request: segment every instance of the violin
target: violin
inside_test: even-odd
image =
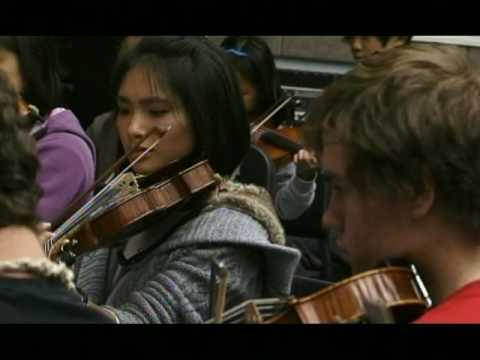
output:
[[[365,272],[331,285],[311,295],[299,299],[292,297],[289,301],[289,309],[265,322],[270,324],[303,323],[307,324],[318,323],[355,323],[368,322],[369,306],[377,304],[390,312],[395,322],[400,323],[407,323],[413,321],[425,312],[428,306],[428,301],[423,295],[414,273],[409,268],[401,267],[386,267]]]
[[[293,154],[294,155],[304,147],[299,143],[301,138],[300,130],[295,127],[287,127],[273,130],[267,129],[261,129],[258,131],[259,135],[259,139],[253,143],[263,150],[273,161],[277,168],[287,164],[287,163],[292,161]]]
[[[259,123],[252,126],[251,133],[253,143],[269,155],[277,167],[284,165],[292,160],[292,156],[303,148],[300,142],[301,140],[301,136],[300,129],[296,127],[287,127],[274,129],[268,126],[267,123],[272,117],[292,100],[293,96],[280,100],[280,104],[274,104],[273,109],[267,111],[267,114]]]
[[[249,300],[228,310],[220,316],[224,323],[288,324],[379,323],[407,323],[416,319],[424,313],[429,306],[427,297],[423,294],[420,282],[411,269],[404,267],[395,267],[391,266],[365,272],[326,287],[310,295],[299,298],[293,297]],[[213,318],[206,323],[215,323]]]
[[[218,183],[215,175],[207,160],[201,161],[187,168],[174,173],[144,189],[140,189],[135,177],[127,171],[159,142],[160,138],[141,154],[126,168],[112,180],[92,199],[56,229],[51,239],[46,242],[45,250],[51,260],[61,259],[62,255],[67,254],[71,257],[97,248],[115,246],[118,238],[134,234],[162,214],[189,200],[196,195],[214,187]],[[117,163],[121,162],[133,152],[152,133],[150,132],[130,151],[121,158]],[[70,237],[76,240],[70,241]],[[98,184],[94,184],[93,188]]]

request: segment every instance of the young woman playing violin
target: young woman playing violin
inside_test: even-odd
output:
[[[286,247],[283,232],[266,192],[260,188],[242,185],[225,180],[240,163],[250,144],[249,127],[235,75],[223,52],[204,38],[190,37],[171,39],[147,37],[121,55],[115,67],[113,84],[116,101],[115,113],[118,135],[127,154],[141,138],[154,129],[158,131],[128,157],[131,162],[138,158],[139,154],[158,141],[155,147],[133,166],[136,174],[149,177],[177,163],[176,170],[167,174],[166,178],[177,174],[179,169],[186,169],[205,159],[215,172],[215,186],[189,199],[185,199],[182,205],[166,211],[154,221],[137,232],[124,238],[117,247],[99,249],[78,257],[75,265],[77,284],[87,295],[90,301],[110,311],[120,323],[200,323],[210,318],[209,303],[211,264],[212,260],[223,263],[228,275],[226,306],[231,306],[251,298],[288,295],[294,271],[301,255],[295,250]]]
[[[223,40],[222,45],[235,69],[239,80],[244,103],[250,122],[254,124],[259,121],[268,109],[284,96],[279,83],[273,56],[267,44],[260,38],[252,36],[231,36]],[[312,204],[315,196],[316,184],[316,173],[308,170],[317,166],[316,157],[303,148],[294,154],[292,161],[285,164],[281,164],[277,169],[274,191],[274,202],[280,218],[284,220],[292,220],[301,216]],[[293,119],[293,107],[283,107],[267,125],[275,129],[283,123],[290,123]]]

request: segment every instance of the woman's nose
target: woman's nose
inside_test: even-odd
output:
[[[130,120],[130,122],[128,128],[128,135],[133,138],[141,138],[145,136],[149,130],[148,125],[144,118],[141,114],[133,114]]]

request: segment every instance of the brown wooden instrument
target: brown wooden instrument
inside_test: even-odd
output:
[[[112,246],[118,236],[127,236],[142,228],[148,221],[164,212],[189,199],[196,194],[214,186],[217,182],[213,171],[208,162],[204,160],[159,183],[137,193],[130,195],[106,209],[88,222],[88,227],[74,234],[79,243],[76,247],[75,254],[79,254],[100,247]],[[50,250],[50,258],[56,259],[61,253],[60,244]],[[88,236],[88,241],[84,240],[83,234]],[[92,241],[92,237],[97,241]]]
[[[392,314],[395,322],[402,323],[411,322],[422,314],[427,308],[427,301],[422,295],[413,273],[410,269],[401,267],[388,267],[373,270],[362,273],[327,287],[311,295],[298,299],[292,297],[289,301],[289,309],[265,322],[271,324],[302,323],[306,324],[319,323],[352,323],[365,321],[368,304],[378,304],[388,309]]]
[[[266,153],[273,161],[277,167],[284,165],[292,160],[293,155],[303,148],[301,144],[301,136],[300,129],[296,127],[273,128],[267,124],[273,117],[277,113],[293,99],[293,97],[289,97],[285,99],[281,99],[273,105],[273,107],[266,112],[266,115],[262,116],[260,121],[254,121],[251,130],[252,142]]]
[[[123,200],[94,219],[90,221],[90,227],[97,237],[103,239],[109,239],[114,235],[123,232],[129,227],[136,223],[144,221],[149,217],[154,216],[160,211],[165,211],[186,200],[190,199],[190,197],[215,184],[214,172],[210,166],[208,161],[204,160],[180,172],[167,180],[154,185],[136,194],[134,194]]]
[[[292,100],[293,96],[278,100],[263,116],[261,116],[259,121],[256,120],[251,122],[251,129],[250,133],[252,137],[252,143],[259,147],[272,159],[274,164],[278,167],[283,166],[292,161],[293,155],[302,149],[300,127],[283,127],[275,128],[268,124],[272,117]]]
[[[294,154],[303,149],[303,145],[300,144],[301,138],[300,128],[296,127],[287,127],[275,129],[263,128],[259,129],[257,134],[253,138],[253,143],[263,150],[273,161],[277,167],[280,167],[291,161]]]

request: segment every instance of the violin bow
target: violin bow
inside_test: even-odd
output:
[[[267,114],[264,119],[255,126],[253,127],[251,131],[251,135],[252,135],[266,123],[279,111],[295,97],[293,96],[289,96],[281,102],[278,106],[274,106],[274,108],[268,113]]]

